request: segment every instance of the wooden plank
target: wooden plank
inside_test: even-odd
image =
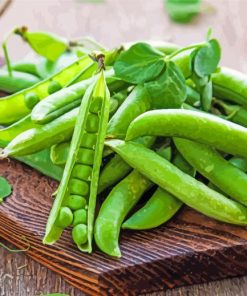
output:
[[[121,238],[121,248],[124,256],[118,260],[110,258],[97,251],[90,255],[80,253],[72,243],[69,231],[65,232],[59,243],[52,247],[42,245],[41,240],[44,234],[45,224],[52,202],[51,194],[56,189],[57,183],[20,163],[12,160],[1,161],[0,174],[6,177],[13,185],[13,193],[0,208],[0,232],[2,237],[20,248],[26,247],[30,242],[31,248],[27,253],[30,257],[63,276],[66,281],[72,285],[90,295],[121,295],[128,291],[134,294],[144,293],[187,285],[196,284],[224,278],[247,274],[247,232],[246,228],[228,225],[214,221],[185,207],[174,219],[167,224],[154,230],[138,232],[125,231]]]

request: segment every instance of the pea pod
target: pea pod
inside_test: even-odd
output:
[[[29,88],[7,97],[2,98],[0,101],[0,124],[6,124],[11,123],[18,120],[31,112],[30,108],[26,103],[26,95],[32,94],[38,98],[38,100],[41,100],[48,96],[48,90],[49,84],[53,81],[57,81],[62,87],[68,83],[77,73],[81,71],[81,69],[87,66],[92,63],[91,59],[88,57],[82,57],[82,58],[73,63],[53,76],[34,85]]]
[[[5,92],[8,93],[14,93],[31,87],[39,82],[40,80],[39,78],[31,74],[25,73],[24,72],[12,71],[12,76],[9,76],[9,74],[7,70],[0,69],[0,90]],[[6,100],[5,98],[1,98],[0,103],[0,107],[2,103],[1,100]],[[1,123],[7,123],[10,121],[4,122],[6,121],[1,121]],[[2,117],[2,115],[1,110],[0,108],[0,113]],[[9,108],[13,109],[10,107],[9,107]]]
[[[245,157],[247,156],[247,129],[218,117],[202,112],[198,112],[187,110],[168,109],[166,110],[159,110],[146,112],[135,119],[130,125],[127,132],[126,139],[131,140],[138,137],[150,135],[155,136],[171,136],[185,138],[209,145],[213,146],[218,149],[233,155],[236,154]]]
[[[52,244],[58,240],[64,228],[71,224],[74,218],[76,219],[72,231],[73,240],[81,251],[92,252],[92,243],[94,215],[97,193],[97,186],[100,168],[109,113],[110,97],[108,89],[107,89],[103,72],[101,72],[93,85],[89,87],[83,98],[71,143],[69,155],[65,168],[61,183],[60,183],[56,198],[47,223],[46,232],[43,242],[46,244]],[[85,209],[88,213],[81,215],[72,212],[74,208],[74,200],[79,200],[80,203],[85,200],[87,205]],[[73,201],[73,206],[70,205]],[[85,222],[85,215],[87,221]]]
[[[219,98],[236,103],[245,107],[247,107],[247,76],[244,74],[235,70],[229,68],[223,67],[221,67],[217,72],[212,75],[213,87],[213,92],[215,97]]]
[[[126,142],[119,140],[109,140],[104,143],[117,153],[130,165],[152,181],[189,206],[202,213],[217,220],[238,225],[247,225],[247,209],[243,206],[235,201],[231,200],[209,188],[207,186],[181,171],[168,161],[164,159],[151,150],[135,143],[131,142]],[[150,165],[146,165],[147,161]]]
[[[31,74],[40,78],[42,78],[39,73],[37,67],[37,63],[33,62],[25,61],[21,61],[11,65],[11,68],[16,71],[20,72],[24,72],[30,74]]]
[[[213,149],[205,145],[193,142],[189,140],[174,138],[175,145],[180,152],[191,165],[199,172],[208,179],[215,185],[228,195],[244,205],[247,205],[247,198],[246,194],[247,186],[247,175],[243,172],[231,164],[226,160],[218,153]],[[234,182],[229,183],[229,180],[234,180]]]
[[[60,165],[64,165],[66,162],[67,161],[70,148],[70,142],[64,142],[54,145],[51,147],[50,158],[53,164]]]
[[[247,159],[245,159],[237,157],[233,157],[229,160],[229,164],[230,163],[235,166],[241,170],[246,173],[247,171]]]

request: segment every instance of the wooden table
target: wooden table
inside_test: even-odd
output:
[[[247,72],[247,64],[245,60],[247,56],[247,37],[246,33],[247,25],[246,14],[247,4],[246,0],[207,0],[204,5],[205,12],[190,25],[180,25],[171,23],[164,11],[162,0],[113,0],[97,1],[100,3],[90,3],[84,0],[15,0],[0,18],[1,38],[5,32],[18,25],[28,25],[31,30],[45,30],[52,31],[70,38],[86,35],[92,36],[97,40],[110,47],[115,46],[124,41],[130,41],[138,39],[162,39],[184,45],[191,42],[202,41],[209,27],[214,28],[214,35],[220,39],[223,49],[222,64]],[[0,247],[0,296],[33,296],[51,292],[62,292],[78,296],[83,294],[65,283],[62,278],[51,271],[28,258],[23,254],[11,254]],[[156,295],[239,295],[247,295],[247,277],[243,277],[178,289],[162,292]],[[22,58],[27,49],[16,37],[10,43],[10,56],[14,59]]]

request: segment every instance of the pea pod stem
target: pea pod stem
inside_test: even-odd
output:
[[[247,130],[243,127],[225,120],[216,116],[205,113],[188,110],[166,109],[168,110],[161,110],[149,111],[136,118],[130,125],[127,132],[126,139],[128,141],[144,135],[180,137],[196,141],[200,143],[210,145],[222,151],[235,155],[239,155],[245,157],[247,156]]]
[[[238,203],[231,200],[207,187],[207,186],[188,175],[184,173],[169,162],[156,154],[151,150],[132,142],[126,142],[119,140],[109,140],[104,143],[110,147],[124,159],[130,165],[152,181],[173,195],[192,208],[204,214],[217,220],[238,225],[247,225],[247,208]],[[148,166],[145,165],[148,158]]]

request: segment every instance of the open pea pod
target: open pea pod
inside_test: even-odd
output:
[[[107,124],[109,115],[110,97],[105,80],[104,74],[102,71],[98,76],[95,83],[88,88],[83,98],[72,139],[68,157],[63,175],[54,204],[49,217],[43,242],[46,244],[52,244],[57,241],[66,227],[72,224],[73,228],[72,233],[73,240],[81,251],[88,252],[92,252],[92,243],[94,216],[96,201],[99,173],[103,150]]]
[[[70,83],[84,68],[88,68],[89,66],[94,67],[94,63],[88,56],[84,56],[54,75],[24,90],[10,96],[5,97],[0,99],[0,124],[8,124],[16,121],[30,113],[32,109],[38,102],[46,97],[50,94],[60,89]]]

